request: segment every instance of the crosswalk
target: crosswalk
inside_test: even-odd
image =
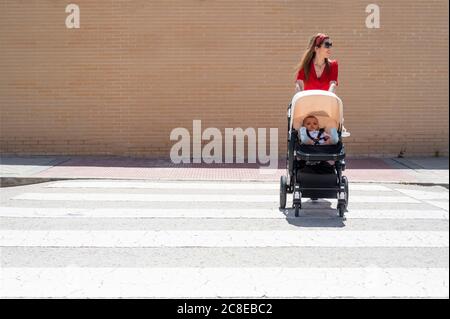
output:
[[[1,248],[0,297],[107,297],[208,298],[212,297],[287,298],[347,297],[358,298],[385,297],[429,297],[449,298],[449,194],[446,188],[390,184],[350,184],[349,208],[344,219],[337,217],[336,200],[322,199],[315,201],[305,200],[299,217],[295,218],[292,209],[279,210],[278,205],[278,184],[251,182],[213,182],[94,180],[73,180],[0,189],[0,244]]]

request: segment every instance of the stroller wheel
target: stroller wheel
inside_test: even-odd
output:
[[[282,175],[280,179],[280,208],[285,210],[287,198],[287,193],[286,195],[287,189],[286,176]]]
[[[339,218],[340,216],[341,218],[344,217],[346,208],[345,207],[343,204],[342,204],[338,205]]]
[[[300,204],[296,204],[294,207],[295,215],[295,217],[299,217],[299,213],[301,206]]]
[[[342,176],[342,181],[344,185],[345,193],[345,198],[344,209],[347,209],[348,205],[349,197],[349,189],[348,180],[346,176]]]

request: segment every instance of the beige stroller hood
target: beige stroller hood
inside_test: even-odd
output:
[[[304,118],[309,115],[313,115],[317,117],[319,121],[319,126],[327,131],[334,127],[340,132],[343,126],[343,104],[340,98],[331,92],[322,90],[307,90],[295,94],[292,100],[290,129],[294,128],[298,131],[301,126]]]

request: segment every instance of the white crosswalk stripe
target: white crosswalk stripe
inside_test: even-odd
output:
[[[215,202],[254,202],[277,203],[280,197],[272,195],[257,195],[235,194],[210,194],[206,195],[194,194],[144,194],[122,193],[26,193],[12,198],[16,200],[60,201],[117,201],[162,202]],[[359,203],[377,203],[381,202],[388,203],[419,203],[420,201],[410,197],[406,196],[352,196],[352,202]]]
[[[4,251],[0,276],[0,297],[13,297],[263,297],[449,297],[449,273],[448,190],[441,188],[422,188],[417,186],[364,184],[350,183],[350,204],[344,220],[337,216],[335,199],[322,199],[316,202],[304,200],[301,216],[295,219],[292,209],[279,210],[278,183],[194,182],[160,182],[113,180],[76,180],[55,182],[24,187],[19,191],[1,189],[0,210],[0,245]],[[130,258],[132,254],[114,255],[115,262],[108,263],[117,250],[130,251],[137,257],[145,251],[147,262],[135,266]],[[304,261],[300,266],[291,262],[289,266],[282,263],[290,259],[290,251]],[[346,254],[354,266],[343,264],[339,253]],[[72,261],[83,257],[83,268]],[[198,263],[188,263],[194,256],[201,259]],[[274,263],[259,264],[259,260],[274,260]],[[55,259],[41,256],[59,256],[57,265]],[[244,267],[237,261],[246,262]],[[276,263],[279,254],[282,259]]]
[[[443,191],[435,192],[419,190],[403,189],[395,189],[395,190],[412,197],[417,199],[424,200],[438,199],[443,200],[449,200],[449,192],[447,191]]]
[[[296,219],[292,214],[286,215],[276,207],[257,209],[248,208],[242,209],[216,208],[182,208],[178,209],[150,208],[147,209],[137,208],[71,208],[13,207],[0,207],[0,217],[31,218],[137,218],[201,218],[232,219],[236,218],[247,219]],[[395,209],[360,209],[356,208],[347,213],[346,219],[436,219],[449,220],[449,212],[441,210],[415,210],[411,209],[407,210]],[[303,210],[303,212],[310,213],[309,218],[323,218],[323,216],[314,214],[315,209]],[[325,217],[333,217],[334,209],[328,209],[325,211],[331,213]]]
[[[449,282],[449,270],[440,268],[391,268],[383,269],[371,267],[363,268],[211,268],[89,268],[67,267],[68,268],[7,268],[2,270],[0,290],[1,295],[7,297],[73,297],[165,297],[170,296],[174,298],[193,297],[283,297],[288,298],[297,297],[441,297],[448,294]]]
[[[183,189],[210,190],[273,190],[278,191],[279,185],[274,183],[229,183],[211,182],[207,183],[201,182],[157,182],[135,181],[131,182],[118,180],[112,181],[83,180],[85,181],[63,181],[51,183],[44,187],[48,188],[98,188],[113,189],[117,188],[124,189],[132,188],[143,189],[162,189],[179,190]],[[380,185],[364,184],[351,184],[349,187],[351,191],[392,191],[388,187]]]

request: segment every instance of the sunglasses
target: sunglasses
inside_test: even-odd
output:
[[[332,42],[327,42],[329,41],[323,43],[323,44],[325,48],[331,48],[332,46]]]

